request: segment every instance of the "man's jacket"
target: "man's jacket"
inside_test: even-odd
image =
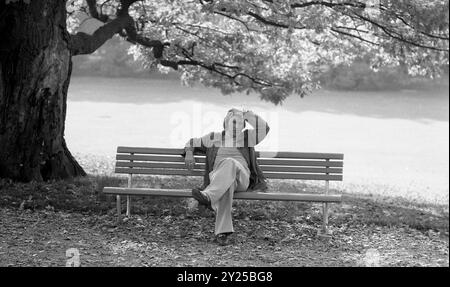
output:
[[[265,191],[267,188],[266,179],[262,171],[257,162],[257,158],[254,146],[260,142],[265,137],[269,130],[269,127],[266,122],[256,115],[252,113],[252,118],[248,121],[255,129],[245,129],[242,134],[242,141],[243,143],[236,146],[247,162],[250,172],[249,184],[248,191]],[[217,144],[218,140],[221,140],[223,146],[225,135],[225,131],[218,133],[212,132],[200,138],[191,138],[185,146],[184,157],[188,149],[192,150],[195,154],[206,156],[205,165],[203,187],[204,188],[210,184],[209,174],[213,169],[218,149],[221,145]]]

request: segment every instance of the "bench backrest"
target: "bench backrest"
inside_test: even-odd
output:
[[[312,153],[290,152],[262,152],[257,152],[258,163],[263,171],[266,178],[283,179],[318,180],[337,181],[343,181],[343,154],[333,153]],[[118,147],[117,150],[115,172],[125,174],[173,175],[194,176],[204,176],[205,156],[199,155],[194,155],[196,162],[195,170],[188,171],[184,164],[184,159],[181,155],[184,151],[183,149],[169,148]]]

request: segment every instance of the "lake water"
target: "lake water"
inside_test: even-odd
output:
[[[69,89],[66,128],[66,138],[69,149],[75,154],[89,154],[113,157],[118,146],[182,147],[190,137],[203,135],[211,131],[220,131],[223,119],[228,109],[233,107],[250,109],[261,115],[269,123],[271,130],[266,139],[258,146],[257,150],[315,152],[336,152],[345,154],[344,167],[344,182],[335,185],[345,189],[365,190],[370,193],[397,195],[437,202],[448,201],[449,187],[449,151],[449,111],[448,88],[434,91],[356,92],[319,91],[303,99],[292,95],[282,106],[260,101],[256,95],[243,95],[223,96],[217,90],[200,87],[187,88],[176,81],[141,79],[73,78]]]

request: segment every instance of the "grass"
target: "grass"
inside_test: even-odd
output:
[[[0,266],[64,266],[66,261],[66,249],[77,248],[81,255],[82,266],[365,266],[367,250],[377,250],[380,255],[379,266],[448,266],[448,205],[437,205],[413,202],[400,198],[361,195],[345,193],[343,204],[333,204],[330,216],[330,227],[333,232],[332,238],[325,242],[315,234],[321,223],[321,205],[308,203],[253,201],[238,200],[233,203],[233,223],[236,232],[232,236],[232,246],[218,246],[214,241],[214,215],[210,210],[190,208],[191,199],[160,197],[132,197],[132,216],[118,225],[116,221],[115,197],[102,194],[104,186],[126,186],[126,177],[92,175],[67,181],[16,183],[0,178]],[[183,188],[200,185],[200,178],[148,176],[136,178],[136,186],[144,187]],[[316,185],[305,182],[297,182],[269,180],[270,190],[321,192]]]
[[[106,186],[126,186],[127,179],[123,177],[91,175],[87,177],[77,178],[67,181],[16,183],[6,179],[0,179],[0,206],[34,210],[46,210],[106,215],[115,215],[115,197],[103,194],[102,189]],[[449,222],[448,205],[441,205],[415,202],[402,198],[362,195],[356,191],[352,193],[345,193],[343,204],[334,204],[331,210],[330,221],[331,225],[337,228],[344,226],[361,224],[391,227],[406,227],[425,232],[431,231],[440,233],[448,236]],[[237,200],[234,204],[233,216],[237,220],[280,220],[290,223],[295,222],[318,227],[321,223],[321,205],[308,203],[253,201]],[[132,199],[132,214],[159,216],[185,216],[193,213],[188,204],[190,199],[185,199],[162,197],[134,197]],[[183,188],[187,186],[197,186],[201,183],[199,178],[171,177],[147,176],[135,178],[135,186],[140,187]],[[321,192],[318,187],[302,182],[294,182],[271,180],[269,184],[271,191],[295,192],[299,190],[303,192]]]

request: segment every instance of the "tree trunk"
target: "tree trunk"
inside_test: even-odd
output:
[[[7,4],[0,0],[0,158],[0,177],[22,181],[58,179],[68,178],[87,174],[72,156],[67,147],[64,138],[67,94],[71,71],[71,53],[69,49],[69,36],[66,30],[66,18],[65,1],[59,0],[31,0],[28,5],[22,1]]]

